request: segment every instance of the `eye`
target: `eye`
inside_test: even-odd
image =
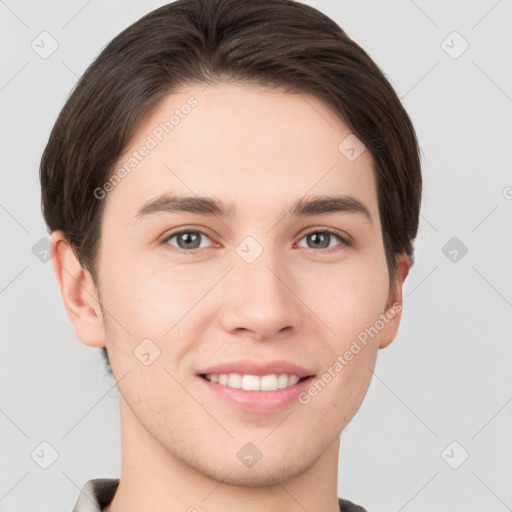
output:
[[[195,254],[198,249],[204,248],[204,245],[201,245],[201,240],[203,237],[209,239],[209,238],[204,232],[195,230],[181,230],[181,231],[172,233],[167,237],[162,242],[175,246],[169,242],[175,238],[178,246],[177,248],[182,250],[178,252],[190,254]]]
[[[199,249],[208,248],[201,242],[205,239],[211,240],[209,236],[202,231],[189,229],[183,229],[172,233],[163,240],[162,243],[170,245],[176,248],[180,252],[186,254],[193,255],[197,253]],[[317,230],[305,234],[300,240],[306,239],[308,244],[307,248],[314,249],[326,249],[321,252],[331,252],[341,250],[341,248],[351,246],[352,242],[336,231],[329,229]],[[340,243],[333,245],[331,243],[334,239],[338,239]],[[170,242],[176,238],[176,244]]]
[[[328,229],[323,230],[311,231],[303,236],[301,240],[305,239],[311,242],[311,245],[308,245],[308,248],[317,249],[329,249],[323,252],[330,252],[338,250],[345,246],[350,246],[353,244],[348,239],[342,236],[338,232]],[[329,244],[333,239],[333,237],[338,239],[341,243],[337,244],[333,247]]]

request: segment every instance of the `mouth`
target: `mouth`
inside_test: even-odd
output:
[[[261,376],[257,375],[233,373],[229,373],[213,374],[199,374],[200,377],[209,382],[234,389],[241,389],[247,391],[274,391],[291,387],[301,383],[313,377],[312,375],[301,377],[294,374],[270,374]]]
[[[245,413],[267,414],[299,405],[299,396],[313,383],[315,376],[312,372],[296,365],[280,362],[265,364],[255,365],[253,361],[247,361],[234,364],[225,364],[206,369],[196,374],[199,381],[203,383],[206,395],[205,401],[215,406],[226,407]]]

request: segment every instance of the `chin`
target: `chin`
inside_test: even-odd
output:
[[[267,487],[285,483],[290,480],[299,476],[307,470],[310,466],[300,467],[290,466],[290,462],[281,460],[280,463],[274,465],[270,464],[264,467],[240,468],[241,467],[225,468],[225,474],[221,475],[206,475],[215,480],[220,481],[225,485],[250,488]],[[214,472],[218,473],[218,467]]]
[[[290,449],[285,453],[275,453],[271,456],[262,454],[260,459],[248,467],[238,458],[237,453],[233,453],[230,461],[225,455],[214,464],[204,466],[204,459],[215,460],[216,457],[208,458],[205,454],[205,458],[192,465],[195,470],[212,480],[219,481],[226,485],[251,488],[272,486],[284,483],[299,476],[311,468],[316,462],[313,457],[307,459],[304,453],[294,453]]]

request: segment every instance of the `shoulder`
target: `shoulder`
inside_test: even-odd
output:
[[[343,500],[345,499],[338,498],[338,500],[340,512],[368,512],[364,508],[348,500]]]
[[[72,512],[101,512],[103,508],[110,504],[117,490],[119,483],[119,479],[105,478],[99,478],[95,479],[91,479],[84,484],[74,508]]]

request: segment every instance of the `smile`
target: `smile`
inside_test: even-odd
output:
[[[299,382],[304,380],[308,377],[301,378],[296,375],[282,374],[270,374],[261,376],[246,374],[231,373],[227,374],[206,374],[201,376],[210,382],[236,389],[241,389],[251,391],[273,391],[293,386]]]

